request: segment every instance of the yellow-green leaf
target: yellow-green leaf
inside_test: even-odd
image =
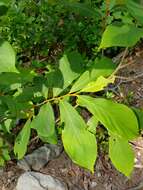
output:
[[[132,149],[127,140],[120,138],[114,137],[110,137],[109,140],[109,156],[114,166],[121,172],[125,175],[129,177],[133,169],[134,165],[134,153]]]
[[[98,77],[103,76],[103,77],[107,77],[111,75],[115,69],[116,66],[114,65],[112,60],[106,57],[102,57],[102,58],[99,59],[99,58],[94,61],[93,64],[89,70],[85,71],[73,85],[70,91],[70,92],[74,92],[78,91],[82,89],[89,83],[93,81],[96,81]]]
[[[101,77],[98,77],[96,81],[91,82],[86,86],[84,86],[86,87],[82,89],[81,92],[97,92],[103,90],[108,84],[113,83],[114,83],[115,79],[115,77],[109,78],[104,78],[103,76],[99,76]]]
[[[92,116],[88,121],[87,123],[88,127],[87,129],[89,129],[87,130],[94,134],[96,134],[96,128],[98,124],[98,122],[99,122],[95,116]]]

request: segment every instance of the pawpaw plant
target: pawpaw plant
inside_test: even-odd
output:
[[[39,138],[44,142],[56,144],[61,136],[65,151],[74,162],[82,167],[94,172],[94,166],[98,155],[97,146],[96,135],[96,126],[100,123],[107,129],[109,137],[109,156],[114,166],[121,172],[129,177],[134,167],[134,153],[129,142],[137,138],[139,134],[139,129],[138,118],[132,109],[123,104],[118,103],[113,100],[104,98],[97,94],[110,84],[115,82],[115,78],[114,74],[116,66],[111,59],[105,56],[99,56],[94,60],[90,61],[90,66],[85,67],[83,56],[76,51],[65,53],[59,61],[59,66],[55,69],[45,69],[44,74],[32,69],[22,68],[17,64],[15,51],[9,43],[1,40],[0,47],[0,164],[3,165],[5,161],[10,159],[8,151],[13,149],[9,145],[9,136],[14,140],[14,152],[17,158],[21,160],[26,153],[32,130],[36,131]],[[112,23],[107,26],[102,36],[99,50],[112,47],[132,47],[143,37],[142,18],[143,11],[140,11],[141,7],[136,3],[131,1],[113,1],[116,2],[112,9],[117,6],[124,6],[140,24],[136,24]],[[18,134],[13,133],[13,129],[21,118],[25,124],[20,126],[21,128]],[[90,113],[90,118],[87,123],[81,115],[80,110],[85,109]]]

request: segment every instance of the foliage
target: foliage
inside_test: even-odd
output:
[[[48,1],[44,0],[34,1],[21,0],[12,3],[7,14],[1,17],[1,36],[11,42],[18,53],[18,60],[14,51],[9,42],[5,41],[1,41],[0,48],[0,145],[1,149],[0,154],[0,164],[3,165],[5,160],[11,159],[7,151],[13,152],[11,146],[14,142],[14,151],[15,155],[19,160],[26,154],[28,145],[31,138],[31,131],[36,132],[39,138],[45,142],[56,144],[59,138],[61,137],[66,152],[74,162],[87,169],[94,171],[94,166],[97,156],[97,150],[96,129],[99,122],[107,129],[109,141],[109,157],[116,168],[127,176],[132,173],[134,162],[134,156],[133,151],[130,146],[129,141],[135,139],[139,134],[139,126],[141,127],[140,111],[133,110],[125,105],[101,97],[104,93],[104,88],[115,81],[115,75],[117,70],[116,66],[110,58],[103,56],[100,51],[106,48],[119,47],[133,47],[143,36],[142,20],[143,8],[137,2],[125,0],[126,1],[112,1],[109,5],[104,1],[88,1],[84,2],[76,1]],[[41,58],[49,56],[49,52],[54,50],[54,45],[60,43],[64,44],[64,52],[57,61],[57,56],[54,65],[46,61],[42,65]],[[83,118],[81,112],[85,107],[91,115],[88,121]],[[23,64],[25,59],[19,59],[23,55],[30,60],[30,65]],[[94,46],[95,55],[90,55]],[[18,125],[18,121],[23,121],[24,125]],[[90,52],[84,51],[83,48],[89,48]],[[17,126],[21,128],[14,132]]]

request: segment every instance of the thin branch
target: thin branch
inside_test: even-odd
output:
[[[121,65],[120,70],[125,68],[135,63],[133,62],[128,63],[123,65]]]
[[[64,98],[65,97],[69,97],[67,96],[72,97],[76,97],[79,95],[76,93],[72,93],[74,94],[67,93],[69,94],[66,94],[62,96],[55,97],[50,99],[47,99],[40,103],[36,105],[34,105],[34,107],[38,107],[43,105],[49,102],[54,101],[59,101],[59,100]]]
[[[127,77],[119,76],[115,75],[116,79],[118,79],[125,80],[120,83],[124,83],[131,82],[139,78],[143,77],[143,73],[141,73],[132,77]]]
[[[128,49],[127,47],[123,53],[123,55],[119,64],[113,73],[111,74],[109,78],[112,78],[119,70],[124,62],[126,56],[128,51]]]
[[[32,138],[28,144],[29,145],[33,143],[35,141],[39,139],[39,137],[38,136],[34,136],[36,137]]]

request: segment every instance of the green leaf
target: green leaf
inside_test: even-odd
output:
[[[12,127],[11,122],[12,124],[12,119],[8,119],[4,121],[4,125],[8,133],[10,133],[11,127]]]
[[[131,47],[135,45],[143,36],[143,29],[139,28],[138,28],[134,25],[125,25],[119,26],[113,25],[109,25],[104,32],[102,38],[101,43],[99,49],[104,48],[119,46],[120,47]]]
[[[1,16],[5,15],[8,9],[7,4],[1,1],[0,4],[0,16]]]
[[[110,80],[109,78],[107,79],[102,76],[100,76],[100,78],[99,76],[95,82],[91,82],[80,91],[81,92],[97,92],[103,90],[108,84],[113,83],[114,83],[115,79],[115,77],[112,77]]]
[[[65,101],[61,101],[60,103],[60,107],[61,121],[65,123],[64,129],[62,133],[62,139],[65,150],[73,161],[77,164],[88,169],[92,171],[94,170],[94,165],[97,155],[97,148],[95,136],[89,132],[86,128],[87,127],[84,121],[80,115],[78,113],[69,103]]]
[[[142,131],[143,127],[143,110],[135,108],[132,108],[132,109],[134,112],[136,116],[138,121],[139,127]]]
[[[116,103],[110,100],[108,100],[101,98],[94,98],[87,96],[78,96],[78,104],[82,106],[87,108],[97,119],[99,121],[107,128],[111,135],[112,134],[113,134],[123,138],[129,140],[136,138],[138,135],[138,124],[137,119],[134,113],[131,109],[126,106],[122,104]]]
[[[60,69],[57,69],[53,71],[47,73],[46,76],[47,80],[45,84],[47,87],[54,88],[61,88],[62,89],[64,85],[64,82],[62,73]]]
[[[31,127],[35,129],[36,129],[37,132],[39,137],[41,137],[41,139],[47,139],[43,141],[45,141],[50,143],[55,144],[57,143],[57,137],[55,127],[55,122],[54,113],[52,107],[50,103],[48,103],[44,105],[40,108],[40,110],[38,114],[33,120],[31,124]]]
[[[8,42],[4,41],[5,42],[1,42],[0,45],[0,73],[3,72],[18,72],[15,66],[15,61],[16,61],[15,57],[15,53],[12,47]]]
[[[0,96],[0,120],[3,120],[5,118],[7,110],[8,109],[6,104],[4,103],[2,98]]]
[[[60,65],[59,68],[63,76],[63,79],[59,81],[59,85],[61,83],[63,84],[62,88],[54,88],[53,90],[54,96],[57,96],[58,95],[72,83],[81,73],[83,69],[83,62],[82,58],[80,54],[76,52],[70,52],[72,53],[68,53],[68,54],[63,56],[60,61]]]
[[[3,149],[3,158],[5,161],[9,161],[11,159],[9,153],[8,149],[7,148],[7,147]]]
[[[6,143],[4,143],[4,140],[0,138],[0,166],[4,166],[5,162],[5,161],[9,161],[11,159],[9,153],[8,147]]]
[[[28,73],[20,73],[8,72],[6,73],[0,73],[0,85],[7,85],[11,86],[10,85],[18,83],[18,84],[22,84],[28,82],[32,82],[34,77],[35,76],[31,73],[26,72]]]
[[[129,177],[134,167],[134,153],[132,149],[127,140],[119,138],[110,137],[109,140],[109,156],[114,166],[121,172],[125,175]]]
[[[80,77],[74,84],[71,89],[70,93],[78,91],[82,89],[89,83],[96,80],[98,77],[103,76],[103,77],[107,77],[112,74],[112,73],[114,70],[116,66],[113,64],[112,60],[106,57],[102,57],[101,59],[96,59],[93,64],[91,68],[83,73]]]
[[[31,120],[29,119],[24,126],[18,135],[16,139],[14,147],[14,152],[16,156],[17,154],[18,159],[22,159],[25,154],[27,150],[27,146],[29,141],[31,129]]]
[[[101,16],[101,12],[97,9],[92,8],[91,6],[85,3],[71,2],[72,3],[68,3],[70,2],[66,3],[67,8],[68,8],[72,9],[69,11],[71,11],[82,16],[86,17],[93,18]]]
[[[96,128],[98,124],[98,121],[96,117],[92,116],[88,121],[87,124],[88,126],[87,130],[94,134],[96,134]]]
[[[26,117],[27,119],[26,112],[24,111],[31,109],[31,103],[27,101],[28,102],[20,102],[12,96],[8,95],[6,96],[1,97],[1,98],[3,102],[4,103],[6,104],[9,110],[9,113],[11,117],[16,118],[24,118]]]
[[[143,6],[140,4],[132,0],[126,0],[126,6],[130,14],[135,18],[136,18],[136,20],[140,22],[142,25],[143,23]]]

